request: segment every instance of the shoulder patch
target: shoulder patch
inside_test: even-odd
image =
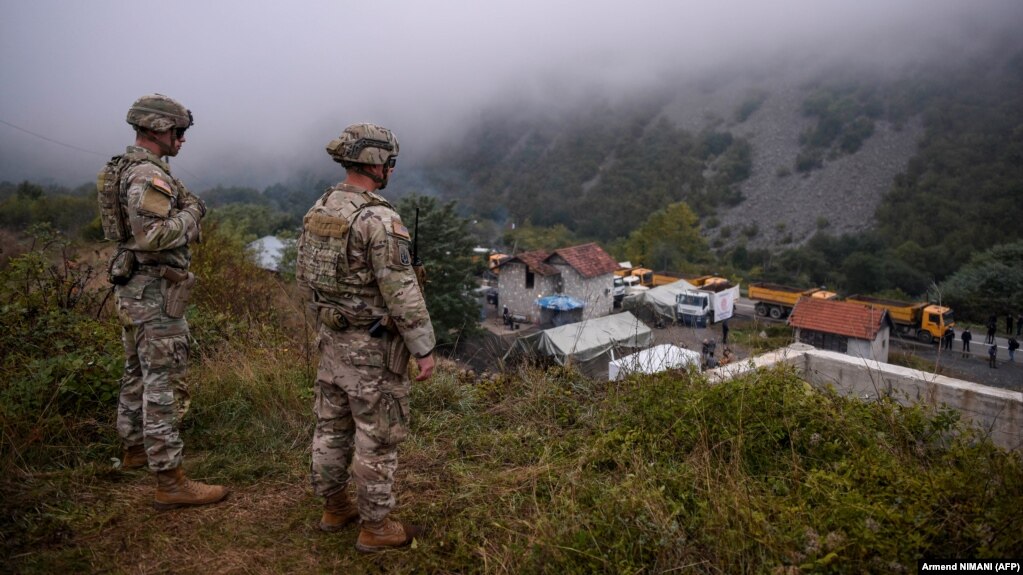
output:
[[[159,177],[154,177],[149,181],[150,185],[158,191],[168,196],[173,196],[173,192],[171,187],[166,181]]]
[[[139,205],[139,211],[160,217],[165,218],[170,216],[172,205],[173,192],[167,182],[159,177],[155,176],[148,179],[147,184],[142,194]]]
[[[410,239],[410,235],[407,227],[402,224],[399,220],[395,219],[396,220],[392,220],[392,233],[395,235],[404,239]]]

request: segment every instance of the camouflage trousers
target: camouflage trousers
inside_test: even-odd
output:
[[[122,341],[125,353],[125,365],[119,392],[117,430],[127,446],[144,444],[151,471],[174,469],[181,465],[183,444],[179,431],[179,422],[188,408],[189,397],[185,382],[189,351],[189,333],[186,319],[169,318],[164,311],[162,290],[167,280],[141,275],[134,276],[126,285],[116,287],[118,317],[122,326]]]
[[[318,345],[321,355],[314,390],[314,407],[316,422],[312,444],[311,480],[316,495],[327,496],[344,489],[352,477],[356,485],[358,509],[363,520],[378,521],[386,517],[396,504],[392,489],[397,463],[397,446],[407,438],[408,427],[410,383],[406,375],[397,375],[387,370],[384,363],[385,338],[372,339],[364,329],[349,329],[341,333],[322,326],[319,331]]]

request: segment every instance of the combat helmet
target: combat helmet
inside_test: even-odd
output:
[[[156,93],[143,96],[134,102],[127,113],[127,123],[139,128],[143,128],[156,132],[164,132],[171,129],[187,129],[194,123],[192,113],[177,101],[161,94]]]
[[[326,151],[335,161],[340,163],[347,168],[354,164],[383,165],[390,163],[398,156],[399,146],[397,139],[390,130],[370,123],[359,123],[347,127],[338,138],[331,140],[326,147]]]

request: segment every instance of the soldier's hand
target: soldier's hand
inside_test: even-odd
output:
[[[416,358],[416,361],[419,368],[419,374],[415,379],[415,381],[423,381],[431,377],[433,371],[435,366],[435,363],[433,353],[421,358]]]
[[[207,212],[207,208],[204,201],[200,197],[190,194],[186,200],[186,209],[189,207],[194,207],[198,212],[200,218],[205,216]]]

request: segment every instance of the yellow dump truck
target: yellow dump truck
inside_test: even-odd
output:
[[[767,316],[777,320],[787,317],[800,298],[807,297],[826,299],[837,299],[837,293],[820,288],[798,288],[770,283],[749,283],[747,298],[755,302],[755,314],[762,317]]]
[[[651,288],[675,282],[682,278],[664,274],[657,274],[651,269],[640,267],[618,269],[614,274],[617,277],[636,277],[639,281],[639,285]]]
[[[955,326],[953,312],[950,308],[924,302],[909,302],[858,295],[853,295],[845,298],[846,301],[887,310],[898,334],[905,336],[914,337],[925,343],[932,343],[939,340],[947,328]]]

